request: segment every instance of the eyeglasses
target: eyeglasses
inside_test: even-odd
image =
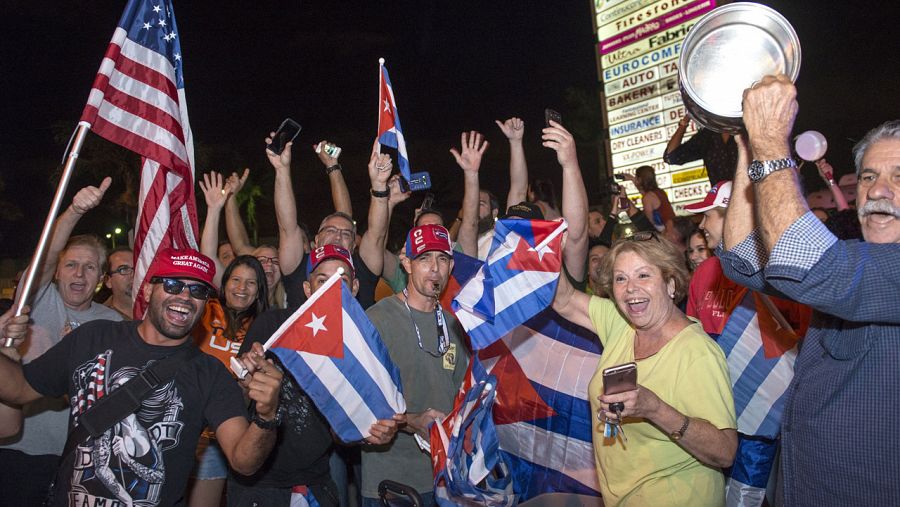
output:
[[[128,276],[134,274],[134,267],[126,265],[122,265],[116,269],[111,271],[108,273],[110,276],[114,274],[118,274],[124,276]]]
[[[188,284],[179,280],[168,278],[154,277],[150,279],[152,284],[157,284],[162,283],[164,292],[174,295],[178,295],[182,293],[185,287],[187,287],[192,298],[199,300],[207,300],[216,293],[215,289],[205,284]]]
[[[270,263],[274,266],[278,266],[280,265],[279,261],[277,257],[257,256],[256,258],[261,264],[265,265],[266,263]]]
[[[340,229],[336,227],[332,226],[324,227],[317,232],[320,234],[333,235],[338,234],[344,239],[351,240],[354,235],[354,231],[351,229]]]

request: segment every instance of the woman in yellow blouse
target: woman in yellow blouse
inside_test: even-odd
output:
[[[559,288],[553,306],[565,318],[596,331],[604,347],[603,355],[589,387],[591,405],[599,421],[593,431],[593,444],[604,503],[608,506],[721,506],[725,503],[723,468],[732,465],[737,445],[735,412],[728,371],[723,352],[697,323],[687,318],[676,306],[687,290],[689,278],[681,253],[668,241],[655,233],[639,233],[616,243],[602,261],[600,284],[608,299],[575,291],[564,277],[560,277]],[[637,365],[637,389],[604,396],[602,370],[634,361]],[[604,437],[604,424],[620,422],[622,431],[612,437]],[[625,406],[619,411],[621,422],[609,404],[618,402]]]

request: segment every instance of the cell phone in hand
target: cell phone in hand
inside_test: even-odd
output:
[[[432,209],[434,201],[434,194],[430,193],[426,193],[425,197],[422,202],[420,209],[424,210],[428,210]]]
[[[545,111],[545,127],[551,127],[550,121],[553,121],[559,124],[562,124],[562,118],[560,113],[553,109],[547,108]]]
[[[615,174],[614,175],[615,179],[622,181],[623,181],[626,179],[623,173],[617,173]]]
[[[604,388],[604,394],[608,395],[612,394],[616,394],[637,389],[637,371],[635,362],[631,362],[620,365],[607,368],[602,371]]]
[[[286,118],[281,124],[272,139],[271,143],[266,148],[277,155],[280,155],[284,149],[287,143],[292,142],[300,132],[302,127],[296,122],[290,118]]]
[[[410,173],[410,180],[406,181],[403,177],[398,178],[401,192],[407,192],[412,191],[412,192],[430,189],[432,184],[431,183],[430,173],[426,171],[414,173]]]

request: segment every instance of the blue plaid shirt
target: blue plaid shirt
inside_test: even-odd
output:
[[[900,244],[874,244],[856,241],[838,241],[810,211],[791,225],[779,240],[768,259],[755,232],[730,251],[719,253],[725,275],[743,285],[775,295],[782,295],[815,308],[811,325],[799,353],[782,420],[782,466],[786,506],[857,505],[900,506],[900,308]]]

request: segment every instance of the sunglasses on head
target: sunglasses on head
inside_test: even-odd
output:
[[[659,242],[660,240],[657,233],[652,231],[640,231],[621,239],[625,240],[641,242],[651,240],[649,239],[654,239]]]
[[[185,287],[187,287],[192,298],[199,300],[206,300],[215,295],[216,291],[210,286],[203,284],[188,284],[179,280],[168,278],[154,277],[150,279],[152,284],[159,284],[161,283],[165,292],[172,295],[178,295],[182,293]]]

